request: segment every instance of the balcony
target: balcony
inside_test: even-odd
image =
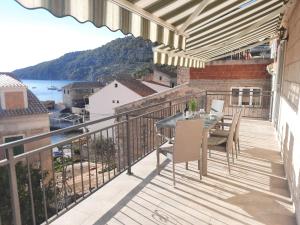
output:
[[[295,217],[279,148],[271,122],[261,119],[268,119],[271,114],[270,104],[272,100],[272,94],[260,93],[261,104],[254,107],[244,107],[240,134],[241,140],[241,153],[233,165],[231,173],[228,172],[224,153],[214,152],[208,160],[208,174],[200,182],[196,164],[190,164],[188,171],[183,164],[176,165],[177,185],[175,189],[172,184],[172,171],[167,159],[163,160],[163,170],[159,176],[156,172],[156,157],[154,152],[156,145],[154,124],[159,120],[183,110],[189,98],[196,98],[199,103],[199,107],[208,110],[211,99],[225,99],[225,115],[231,115],[240,108],[229,104],[230,94],[201,92],[194,95],[162,102],[109,117],[10,143],[0,146],[0,151],[6,151],[6,157],[0,161],[0,172],[9,180],[1,192],[4,196],[8,196],[9,202],[2,202],[1,207],[7,210],[6,214],[1,214],[1,225],[12,224],[37,224],[46,223],[66,225],[83,224],[249,224],[281,224],[296,224]],[[113,119],[113,124],[19,155],[13,155],[13,147],[26,144],[51,136],[51,135],[106,122]],[[164,133],[172,135],[173,130],[165,129]],[[61,153],[57,155],[52,154],[53,149]]]
[[[155,172],[156,156],[153,152],[131,168],[134,175],[128,176],[125,172],[104,187],[53,222],[54,225],[99,224],[167,224],[247,224],[256,225],[260,224],[275,225],[296,225],[295,217],[280,152],[279,146],[276,141],[275,132],[270,122],[250,119],[242,119],[241,128],[241,152],[229,176],[227,168],[225,154],[214,152],[208,162],[208,175],[200,182],[196,164],[190,166],[190,170],[186,170],[184,165],[179,164],[176,168],[178,185],[174,188],[172,182],[172,168],[167,159],[163,162],[164,168],[160,176]]]

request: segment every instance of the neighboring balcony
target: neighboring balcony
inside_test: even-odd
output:
[[[203,92],[195,96],[188,96],[155,104],[95,121],[91,121],[64,129],[0,146],[0,151],[6,152],[6,158],[0,159],[1,187],[1,194],[6,197],[0,201],[0,224],[33,224],[48,223],[65,225],[88,224],[247,224],[273,224],[296,224],[294,214],[279,148],[271,122],[267,121],[271,118],[272,93],[261,93],[259,107],[243,107],[243,116],[240,135],[241,141],[241,151],[229,175],[224,154],[215,152],[208,159],[208,174],[200,181],[196,163],[191,163],[188,171],[182,164],[176,165],[177,188],[172,186],[172,169],[167,160],[162,159],[163,170],[159,176],[156,172],[156,157],[154,151],[163,140],[156,141],[155,123],[164,118],[183,111],[190,98],[197,98],[198,108],[210,109],[211,99],[223,99],[225,103],[224,115],[233,115],[241,107],[230,105],[231,93],[213,93]],[[13,147],[50,137],[52,135],[107,122],[112,119],[116,120],[113,124],[65,140],[57,143],[15,156],[13,154]],[[162,132],[173,137],[174,131],[166,129]]]

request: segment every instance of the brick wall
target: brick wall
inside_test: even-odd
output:
[[[25,108],[24,96],[23,92],[19,92],[15,91],[17,92],[5,92],[4,94],[5,102],[5,106],[7,110],[14,109],[20,109]]]
[[[190,79],[193,80],[206,79],[217,80],[221,78],[222,80],[231,79],[266,79],[270,77],[269,73],[267,72],[266,67],[269,64],[236,64],[214,65],[208,65],[204,68],[190,68]]]
[[[298,224],[300,224],[300,150],[300,96],[300,12],[300,2],[298,1],[288,21],[288,31],[289,37],[286,45],[283,77],[283,81],[281,88],[280,102],[278,124],[277,123],[278,134],[281,144],[281,148],[285,167],[286,175],[288,180],[292,198],[295,206],[296,215]]]

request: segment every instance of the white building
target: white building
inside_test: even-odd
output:
[[[119,106],[142,98],[153,94],[159,92],[169,89],[167,86],[159,85],[154,83],[131,79],[117,79],[112,82],[100,90],[89,97],[89,105],[85,108],[90,114],[90,120],[95,120],[114,115],[114,108]],[[111,125],[115,120],[111,120],[106,122],[102,122],[98,125],[93,125],[88,128],[93,131]]]

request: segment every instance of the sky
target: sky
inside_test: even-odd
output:
[[[93,24],[89,22],[82,24],[78,22],[72,17],[57,18],[44,9],[27,10],[13,0],[0,0],[0,72],[10,72],[17,69],[38,64],[38,63],[51,60],[59,57],[66,53],[70,52],[97,48],[110,41],[124,36],[120,31],[116,32],[112,32],[105,27],[100,28],[96,28]]]

